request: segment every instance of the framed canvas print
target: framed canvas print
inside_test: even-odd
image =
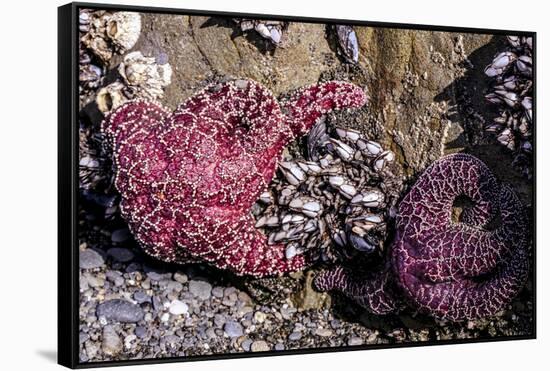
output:
[[[535,71],[536,37],[535,32],[462,28],[173,9],[74,3],[59,7],[59,363],[72,368],[442,344],[535,338]]]

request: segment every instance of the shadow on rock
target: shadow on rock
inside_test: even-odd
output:
[[[219,18],[211,17],[199,27],[201,28],[219,27],[232,29],[232,33],[230,37],[232,41],[238,37],[245,37],[248,42],[256,47],[260,53],[264,54],[273,55],[275,51],[277,46],[268,40],[260,36],[255,30],[251,30],[244,32],[241,30],[239,25],[235,22],[226,18]]]
[[[463,68],[465,72],[462,76],[456,79],[433,99],[437,102],[446,101],[450,102],[451,108],[448,114],[448,118],[454,127],[461,126],[463,130],[461,134],[446,144],[447,149],[467,148],[488,139],[484,136],[484,125],[492,121],[497,115],[498,111],[496,107],[485,100],[485,95],[492,81],[484,73],[485,66],[491,63],[495,55],[505,47],[506,41],[504,36],[494,36],[489,43],[473,51],[459,66]]]

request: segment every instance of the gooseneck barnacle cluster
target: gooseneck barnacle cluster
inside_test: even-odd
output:
[[[455,321],[480,318],[494,315],[508,305],[522,287],[528,275],[527,226],[522,205],[513,191],[508,187],[499,183],[484,163],[472,156],[464,154],[453,154],[445,157],[434,163],[424,172],[400,204],[396,221],[396,235],[386,268],[372,277],[360,280],[342,268],[322,273],[316,278],[315,284],[321,290],[339,289],[372,312],[382,314],[397,310],[400,304],[396,297],[403,297],[408,304],[421,311],[440,319]],[[473,206],[464,210],[458,223],[452,221],[452,211],[454,200],[460,196],[465,196],[473,202]],[[498,224],[493,228],[488,228],[488,224]]]
[[[268,90],[254,81],[237,80],[228,83],[213,85],[193,96],[172,112],[151,101],[137,100],[125,104],[108,115],[101,127],[112,144],[116,176],[115,185],[121,195],[120,210],[134,235],[146,252],[164,261],[173,262],[201,261],[243,275],[264,276],[299,270],[307,264],[305,256],[286,259],[284,245],[268,245],[265,235],[256,229],[249,209],[267,187],[275,172],[277,161],[284,146],[296,137],[305,134],[320,117],[331,110],[363,106],[366,100],[364,92],[353,84],[342,82],[329,82],[304,88],[294,94],[281,106]]]

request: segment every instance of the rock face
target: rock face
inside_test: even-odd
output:
[[[324,24],[290,23],[279,48],[255,33],[242,33],[231,20],[212,17],[144,14],[142,18],[142,34],[133,50],[139,50],[145,55],[169,62],[173,67],[172,83],[167,87],[163,103],[172,108],[210,82],[222,78],[250,78],[264,84],[276,95],[283,94],[303,86],[332,78],[346,79],[367,88],[371,101],[364,113],[345,118],[348,125],[364,131],[396,152],[408,175],[413,175],[441,156],[445,145],[454,152],[479,140],[482,125],[491,113],[482,97],[490,82],[483,76],[483,67],[489,63],[503,42],[503,37],[445,32],[355,27],[360,50],[358,65],[354,66],[343,64],[336,52],[336,43]],[[123,57],[114,57],[111,62],[111,68],[115,68]]]

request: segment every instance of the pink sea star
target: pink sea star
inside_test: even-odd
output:
[[[255,228],[250,208],[272,179],[278,159],[284,146],[296,137],[305,134],[318,118],[331,110],[349,107],[360,107],[367,101],[364,92],[353,84],[342,82],[329,82],[304,88],[292,95],[283,105],[283,109],[268,90],[254,81],[238,80],[212,86],[193,96],[171,113],[156,103],[139,100],[125,104],[110,114],[101,126],[112,144],[116,174],[115,184],[122,197],[120,209],[134,235],[146,252],[164,261],[173,262],[204,261],[222,269],[228,269],[240,275],[266,276],[301,269],[308,263],[302,255],[286,260],[283,245],[268,246],[265,236]]]
[[[315,284],[320,290],[339,289],[375,314],[391,313],[400,307],[400,297],[415,308],[437,318],[458,321],[494,315],[501,310],[516,296],[526,280],[528,274],[527,229],[523,208],[518,198],[510,188],[499,184],[485,164],[473,156],[462,154],[455,154],[444,157],[430,166],[421,176],[400,204],[396,222],[396,236],[391,249],[391,259],[381,271],[366,279],[358,279],[341,267],[322,273],[316,277]],[[460,223],[452,223],[451,216],[453,203],[458,196],[466,196],[474,203],[473,207],[465,209]],[[486,228],[495,216],[499,215],[498,226],[490,230]]]

